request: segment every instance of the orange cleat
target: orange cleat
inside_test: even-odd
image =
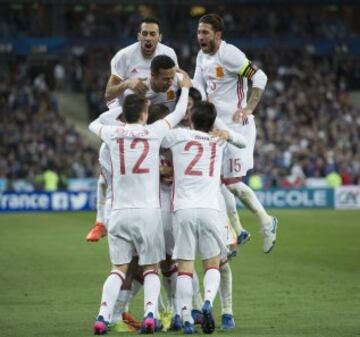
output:
[[[96,242],[100,240],[103,237],[107,235],[107,231],[105,226],[103,223],[99,222],[97,222],[91,229],[89,233],[87,234],[86,239],[88,241],[92,242]]]
[[[139,330],[140,329],[142,324],[141,322],[136,320],[129,312],[123,312],[122,317],[124,322],[128,324],[137,330]]]

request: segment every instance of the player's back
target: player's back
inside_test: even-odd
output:
[[[145,126],[138,124],[131,124],[121,127],[115,129],[111,136],[110,149],[113,175],[112,184],[114,196],[113,205],[113,209],[136,208],[159,208],[159,152],[160,144],[164,134],[164,126],[157,123],[150,126]]]
[[[204,208],[219,209],[217,198],[217,194],[220,186],[220,172],[224,146],[208,134],[200,131],[179,128],[171,131],[168,136],[164,139],[163,146],[170,147],[173,155],[174,176],[173,193],[173,209],[175,210],[190,208]]]

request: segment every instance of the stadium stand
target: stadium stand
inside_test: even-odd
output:
[[[342,184],[358,184],[360,177],[360,129],[359,108],[351,104],[350,93],[360,88],[360,64],[357,59],[360,52],[360,26],[357,19],[360,7],[340,4],[328,6],[295,3],[284,12],[280,2],[273,6],[255,6],[244,1],[243,6],[228,0],[227,6],[212,5],[191,6],[186,3],[175,8],[154,1],[152,5],[97,4],[84,2],[77,4],[67,1],[60,4],[26,2],[1,4],[0,24],[0,44],[2,63],[13,57],[22,57],[23,66],[2,74],[0,82],[1,112],[0,178],[14,179],[23,178],[33,180],[49,166],[54,166],[61,177],[95,177],[96,150],[58,114],[57,91],[85,93],[90,120],[106,109],[103,96],[110,69],[109,62],[113,54],[121,47],[135,40],[138,19],[147,15],[156,15],[161,20],[165,39],[178,53],[180,66],[192,73],[198,48],[195,34],[198,16],[205,12],[217,12],[224,17],[226,28],[225,39],[239,46],[256,62],[261,59],[261,66],[269,76],[269,83],[262,102],[256,112],[258,137],[254,175],[260,176],[263,187],[280,187],[303,186],[307,178],[325,177],[334,170],[341,176]],[[18,48],[15,38],[25,38],[31,46],[31,38],[45,37],[45,52],[41,47],[32,45],[32,52],[27,54],[24,46]],[[29,74],[26,69],[39,57],[47,59],[45,68]]]

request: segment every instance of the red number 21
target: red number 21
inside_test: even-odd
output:
[[[201,158],[203,154],[204,150],[203,145],[199,142],[195,141],[191,141],[187,143],[186,144],[184,150],[188,151],[192,148],[190,147],[195,147],[197,148],[197,152],[195,156],[189,164],[185,170],[185,175],[194,176],[202,176],[203,172],[194,168],[197,163]],[[211,155],[209,167],[209,176],[213,176],[214,172],[214,165],[216,154],[216,143],[210,143],[211,151]]]

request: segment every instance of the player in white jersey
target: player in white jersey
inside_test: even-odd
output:
[[[220,176],[223,152],[226,145],[211,137],[208,133],[213,127],[216,117],[216,111],[214,105],[208,102],[198,102],[192,110],[191,120],[194,130],[180,128],[173,130],[164,139],[162,146],[171,149],[173,157],[174,171],[173,198],[172,204],[175,212],[175,226],[174,230],[175,244],[173,256],[178,262],[178,272],[176,296],[178,309],[182,314],[184,333],[194,333],[194,321],[191,315],[192,290],[192,276],[197,249],[202,257],[205,274],[204,279],[204,302],[202,310],[205,319],[202,326],[204,333],[213,333],[215,324],[212,312],[212,304],[220,284],[220,275],[219,270],[220,256],[227,255],[227,249],[218,225],[221,221],[217,196],[220,192]],[[244,147],[246,142],[239,137],[238,145]]]
[[[229,147],[225,157],[223,172],[224,180],[229,188],[257,217],[261,225],[264,239],[263,249],[265,253],[269,253],[275,244],[276,238],[277,218],[268,215],[252,190],[245,184],[241,182],[241,177],[246,175],[247,171],[253,167],[253,153],[255,144],[256,130],[253,112],[260,100],[268,78],[261,69],[257,69],[247,58],[245,54],[234,46],[222,40],[224,28],[223,20],[217,14],[207,14],[200,18],[197,33],[198,41],[201,49],[197,56],[196,67],[194,81],[204,88],[209,100],[215,104],[219,116],[231,129],[244,135],[248,142],[248,148],[241,150]],[[248,80],[252,81],[252,87],[247,101]]]
[[[113,106],[120,103],[116,100],[121,97],[126,89],[132,89],[135,93],[144,94],[148,88],[144,81],[150,74],[150,66],[152,59],[156,56],[161,54],[169,56],[177,66],[177,57],[173,49],[161,43],[162,35],[160,31],[160,25],[159,21],[153,18],[144,18],[140,24],[138,35],[138,42],[120,50],[111,60],[111,75],[107,84],[105,96],[107,102]]]
[[[177,95],[179,90],[179,82],[182,74],[176,72],[176,64],[171,57],[164,55],[158,55],[152,59],[150,66],[151,76],[144,78],[145,81],[143,82],[147,84],[145,94],[152,104],[162,103],[168,107],[169,111],[174,111],[177,99]],[[86,236],[86,241],[96,242],[106,235],[106,226],[102,223],[103,213],[103,205],[105,198],[105,190],[102,183],[102,179],[99,179],[97,191],[98,200],[97,215],[97,220],[95,225]],[[123,98],[127,95],[136,92],[131,89],[127,89],[119,101],[123,102]],[[114,104],[111,107],[112,110],[118,106]]]
[[[178,96],[179,88],[179,82],[183,76],[180,72],[172,58],[164,54],[155,56],[151,62],[150,69],[150,76],[143,78],[147,88],[144,95],[151,101],[151,104],[164,104],[170,111],[174,110]],[[129,94],[134,93],[132,89],[127,89],[124,93],[124,97]]]
[[[145,126],[148,116],[148,100],[143,96],[134,94],[126,97],[123,108],[123,113],[127,124],[123,126],[104,126],[97,120],[90,124],[89,129],[98,135],[109,146],[112,165],[113,204],[109,226],[108,236],[111,260],[114,268],[104,285],[99,314],[94,326],[94,333],[104,335],[107,331],[107,325],[130,262],[135,251],[139,254],[139,263],[144,269],[144,298],[145,314],[142,328],[144,332],[154,332],[156,323],[154,318],[155,304],[157,303],[160,291],[160,281],[158,275],[158,263],[165,257],[163,232],[159,207],[159,150],[161,141],[166,135],[171,127],[175,126],[185,115],[188,96],[188,89],[191,85],[190,79],[186,75],[181,82],[182,91],[176,110],[165,118],[149,126]]]

